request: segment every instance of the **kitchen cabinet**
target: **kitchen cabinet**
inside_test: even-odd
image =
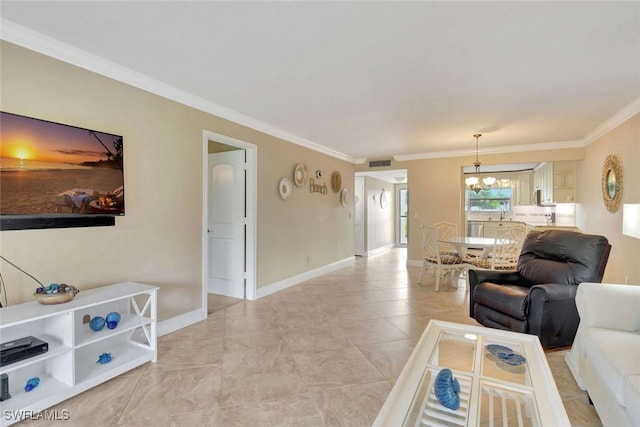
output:
[[[516,222],[516,223],[509,221],[485,221],[484,224],[484,237],[488,237],[495,238],[499,235],[501,230],[506,226],[512,225],[511,226],[519,225],[522,223]]]
[[[516,194],[517,196],[515,205],[519,205],[519,206],[532,204],[532,190],[533,192],[532,183],[532,172],[528,171],[517,174],[516,182]]]
[[[534,190],[541,189],[541,198],[540,202],[543,204],[549,204],[553,202],[553,163],[549,162],[542,162],[534,170],[533,180],[534,182]]]
[[[541,204],[562,203],[571,203],[575,202],[575,170],[576,168],[575,161],[559,161],[555,162],[544,162],[534,169],[533,185],[534,189],[541,189]]]
[[[573,161],[554,162],[553,199],[555,203],[570,203],[575,202],[575,162]]]

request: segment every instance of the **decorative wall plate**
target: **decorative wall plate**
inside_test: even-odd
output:
[[[300,188],[304,185],[306,180],[308,176],[305,165],[301,163],[295,167],[293,175],[295,185]]]
[[[334,171],[331,176],[331,185],[334,192],[339,192],[341,188],[341,176],[339,172],[338,171]]]
[[[347,188],[343,188],[340,194],[342,207],[343,205],[345,208],[348,204],[349,200],[349,193]]]
[[[283,200],[288,200],[291,196],[293,192],[293,186],[291,182],[287,177],[282,177],[279,183],[279,191],[280,195]]]

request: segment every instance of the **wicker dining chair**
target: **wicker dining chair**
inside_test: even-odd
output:
[[[438,231],[435,226],[428,226],[420,225],[422,237],[423,261],[418,281],[420,284],[425,274],[429,269],[433,269],[435,280],[435,291],[439,291],[440,279],[450,273],[451,280],[454,280],[454,273],[458,273],[459,278],[466,270],[466,264],[456,253],[452,254],[447,254],[442,252],[439,247],[439,241]]]
[[[444,222],[439,222],[434,224],[434,226],[437,230],[439,240],[451,240],[460,236],[458,230],[458,226],[456,223]],[[459,253],[454,246],[450,244],[439,242],[439,248],[440,252],[445,255],[455,255]]]
[[[498,270],[516,270],[518,259],[527,231],[525,227],[516,225],[512,226],[506,226],[497,232],[496,243],[486,258],[465,258],[469,268]]]

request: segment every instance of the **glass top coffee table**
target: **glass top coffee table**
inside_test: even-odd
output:
[[[570,426],[569,420],[537,336],[475,326],[432,320],[428,325],[374,422],[374,426],[384,427],[389,426]],[[445,367],[451,371],[459,386],[459,408],[455,410],[449,409],[442,405],[436,396],[434,387],[437,376]]]

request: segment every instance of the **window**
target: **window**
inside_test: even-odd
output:
[[[399,188],[399,236],[398,243],[403,246],[407,245],[408,239],[408,192],[407,188]]]
[[[466,201],[467,211],[494,212],[498,212],[502,211],[506,212],[510,212],[512,207],[512,188],[491,188],[493,189],[482,190],[477,194],[471,190],[466,189]]]

